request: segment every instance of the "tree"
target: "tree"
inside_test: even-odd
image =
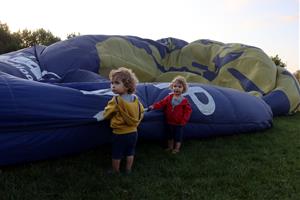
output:
[[[293,74],[300,84],[300,70],[298,70]]]
[[[276,53],[276,56],[274,57],[271,56],[272,61],[274,62],[276,66],[279,66],[284,68],[285,66],[286,68],[286,63],[282,62],[278,55]]]
[[[20,42],[21,42],[20,38],[15,34],[11,34],[9,28],[7,24],[3,23],[2,24],[0,20],[0,54],[9,53],[7,52],[15,51],[21,48]]]
[[[61,41],[61,39],[60,38],[53,35],[49,30],[47,31],[42,28],[33,31],[26,29],[22,31],[18,31],[17,33],[19,36],[21,40],[21,44],[22,48],[24,48],[36,45],[45,45],[47,46],[59,41]]]
[[[75,37],[80,36],[80,35],[79,31],[78,33],[72,32],[74,33],[71,33],[67,35],[67,39],[69,39]]]
[[[47,31],[42,28],[33,31],[26,29],[22,31],[19,30],[18,32],[11,33],[7,24],[0,21],[0,54],[8,53],[9,52],[18,50],[22,48],[30,47],[36,45],[45,45],[47,46],[62,40],[60,38],[53,35],[49,30]],[[74,35],[76,35],[75,32]]]

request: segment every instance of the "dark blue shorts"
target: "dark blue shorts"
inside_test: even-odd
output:
[[[131,132],[133,133],[123,134],[113,134],[112,137],[112,159],[121,159],[125,156],[130,156],[135,155],[135,149],[137,141],[138,135],[138,133],[136,132]]]
[[[175,125],[167,124],[167,136],[166,134],[167,140],[174,140],[176,142],[182,142],[183,134],[183,126],[179,125]]]

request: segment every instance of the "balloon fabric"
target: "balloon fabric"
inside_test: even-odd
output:
[[[184,128],[184,138],[187,139],[256,132],[271,128],[273,116],[292,114],[298,111],[300,102],[300,92],[298,83],[291,73],[284,69],[277,67],[261,49],[243,44],[227,44],[210,40],[198,40],[190,43],[174,38],[164,38],[156,41],[132,36],[86,35],[76,37],[47,46],[38,45],[6,54],[0,55],[0,89],[1,93],[0,104],[0,165],[7,165],[11,164],[51,158],[83,151],[111,141],[110,130],[108,121],[99,119],[99,115],[113,95],[108,78],[109,71],[122,66],[132,69],[140,81],[137,88],[136,94],[145,108],[162,99],[170,93],[169,82],[177,75],[183,75],[189,82],[189,90],[183,95],[188,98],[193,110],[192,115],[188,123]],[[165,129],[164,115],[161,110],[146,112],[138,130],[140,139],[162,140]]]

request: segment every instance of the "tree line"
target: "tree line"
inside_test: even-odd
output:
[[[6,53],[33,46],[36,45],[44,45],[48,46],[56,42],[61,41],[61,38],[52,34],[49,30],[46,30],[42,28],[33,31],[28,29],[20,30],[16,32],[11,32],[8,25],[7,24],[0,21],[0,55]],[[67,35],[67,39],[80,35],[80,33],[71,33]]]

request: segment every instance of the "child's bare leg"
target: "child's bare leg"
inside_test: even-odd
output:
[[[131,171],[134,159],[134,158],[133,154],[132,156],[127,156],[126,159],[126,171],[129,172]]]
[[[175,145],[175,149],[174,147],[173,153],[178,153],[180,151],[181,143],[182,142],[176,142]]]
[[[112,167],[114,172],[119,173],[120,171],[120,164],[121,160],[117,159],[112,159]]]
[[[174,140],[169,140],[167,141],[168,145],[167,150],[173,150],[174,146]]]

